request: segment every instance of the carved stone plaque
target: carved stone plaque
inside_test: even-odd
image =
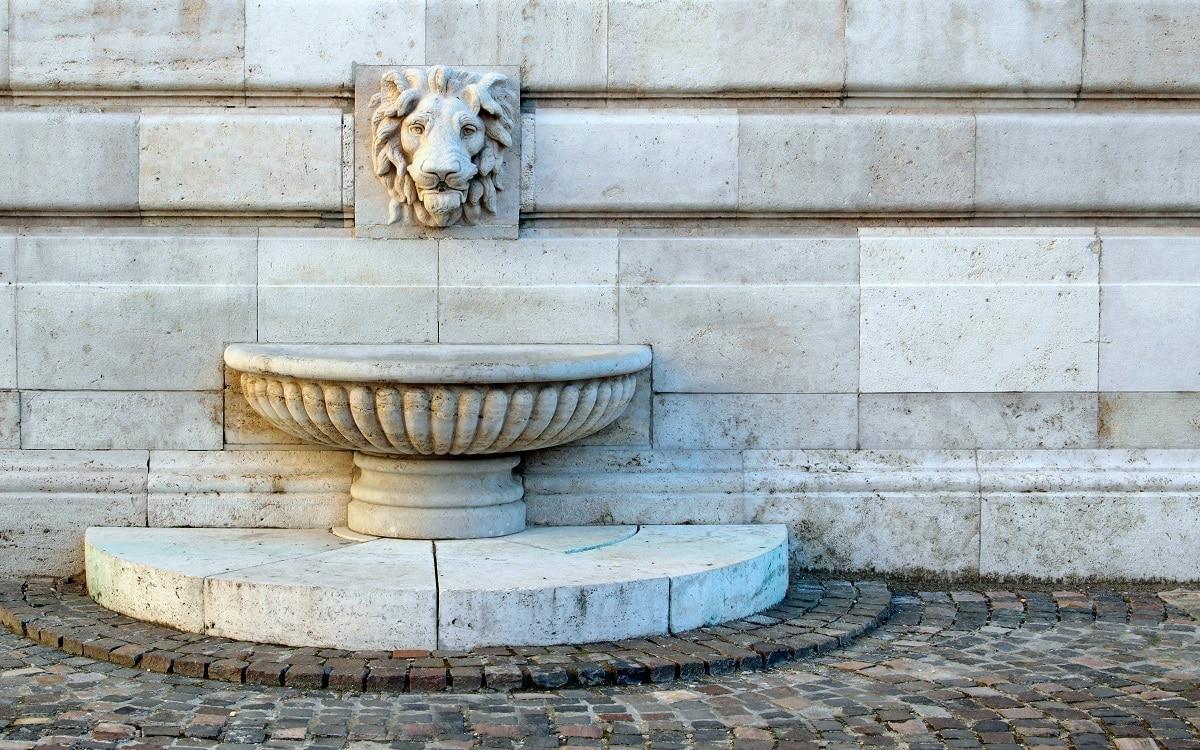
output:
[[[520,72],[517,66],[355,66],[354,196],[356,233],[365,237],[437,237],[516,238],[519,218],[520,156]]]

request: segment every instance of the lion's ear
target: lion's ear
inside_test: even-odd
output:
[[[508,78],[501,74],[489,73],[482,76],[478,82],[464,88],[463,97],[477,113],[482,110],[497,118],[504,131],[511,131],[514,125],[512,105],[507,89]],[[509,141],[511,138],[496,138],[502,142]],[[488,134],[492,135],[492,129],[488,127]],[[506,146],[512,144],[505,142]]]
[[[388,71],[381,77],[380,92],[384,101],[392,101],[397,98],[401,90],[398,83],[399,73],[396,71]]]

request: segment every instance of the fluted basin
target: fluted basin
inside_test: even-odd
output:
[[[225,349],[225,363],[239,374],[241,389],[251,407],[276,427],[305,441],[357,451],[348,517],[349,528],[362,533],[401,538],[467,538],[513,534],[526,526],[522,488],[512,471],[518,460],[510,453],[559,445],[593,434],[616,420],[626,409],[636,388],[636,373],[650,365],[651,350],[643,346],[561,345],[318,345],[234,344]]]

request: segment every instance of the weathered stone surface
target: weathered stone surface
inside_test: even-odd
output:
[[[331,109],[312,108],[287,110],[233,111],[183,113],[165,110],[140,115],[139,201],[143,211],[172,211],[179,210],[245,212],[340,210],[341,204],[341,112]]]
[[[969,91],[1074,92],[1080,83],[1082,56],[1084,9],[1083,0],[1055,0],[1037,3],[993,3],[986,0],[953,0],[932,5],[920,0],[893,0],[882,4],[868,0],[847,0],[846,33],[846,89],[861,91]]]
[[[15,300],[16,296],[15,253],[16,237],[0,235],[0,388],[12,388],[17,385],[16,370],[16,327]]]
[[[262,341],[281,342],[378,344],[437,341],[437,243],[422,241],[354,240],[339,232],[326,237],[298,236],[265,237],[259,240],[258,279],[259,288],[258,333]]]
[[[280,450],[188,451],[153,451],[149,470],[148,525],[155,527],[195,526],[217,527],[326,528],[344,524],[352,468],[350,455],[344,452]]]
[[[150,7],[134,3],[108,3],[89,0],[15,0],[11,4],[11,76],[13,88],[30,89],[46,88],[118,90],[133,89],[240,89],[243,83],[243,2],[239,0],[216,0],[199,4],[182,0],[173,0]]]
[[[571,0],[476,0],[469,5],[457,2],[427,2],[425,40],[428,60],[454,65],[488,65],[520,63],[523,88],[532,92],[561,91],[593,92],[606,90],[606,66],[608,23],[608,3]]]
[[[1194,236],[1152,235],[1132,236],[1106,232],[1104,236],[1104,266],[1100,316],[1100,388],[1107,391],[1200,391],[1200,343],[1194,333],[1200,326],[1200,238]]]
[[[645,92],[743,92],[808,90],[833,91],[841,89],[845,71],[842,3],[817,0],[767,0],[763,2],[680,3],[667,0],[620,0],[609,4],[608,74],[610,90]]]
[[[1195,482],[1196,451],[1110,451],[980,452],[979,457],[983,493],[979,572],[986,574],[1051,578],[1092,577],[1155,578],[1190,581],[1200,563],[1200,501]]]
[[[1084,91],[1113,92],[1182,93],[1200,91],[1200,72],[1195,64],[1192,52],[1200,38],[1200,5],[1190,0],[1087,0],[1084,49],[1083,86]]]
[[[209,577],[204,580],[205,631],[214,635],[299,646],[336,647],[350,650],[391,649],[402,643],[409,648],[437,648],[437,593],[432,543],[425,541],[389,539],[343,546],[297,559],[286,559]],[[281,613],[274,617],[262,617],[265,612]]]
[[[134,114],[81,112],[60,109],[48,111],[0,111],[0,161],[9,166],[6,179],[0,182],[0,207],[28,212],[134,210],[138,207],[138,116]],[[47,163],[70,164],[69,179],[62,179],[62,173],[44,168]],[[80,138],[79,133],[88,133],[87,139]]]
[[[531,453],[523,462],[529,522],[533,524],[724,524],[745,522],[740,453],[736,451],[704,450],[642,450],[575,447]]]
[[[700,237],[620,237],[620,280],[623,285],[669,285],[724,284],[763,285],[856,284],[859,276],[859,241],[853,236],[768,236]]]
[[[221,394],[212,392],[172,391],[103,392],[89,391],[28,391],[22,394],[21,413],[21,445],[27,449],[218,449],[223,446]]]
[[[1100,393],[1099,397],[1100,419],[1099,433],[1100,447],[1113,448],[1192,448],[1200,444],[1200,393]]]
[[[0,490],[6,507],[0,532],[0,577],[13,578],[32,575],[61,576],[76,574],[83,569],[83,536],[85,528],[92,525],[123,526],[144,526],[146,510],[146,451],[0,451]]]
[[[974,122],[970,116],[950,114],[881,114],[871,113],[801,114],[761,110],[744,112],[740,120],[738,208],[743,211],[826,212],[857,212],[873,210],[962,210],[971,208],[974,196]]]
[[[620,295],[620,341],[652,344],[655,350],[653,373],[655,390],[666,392],[854,392],[858,385],[858,286],[837,284],[795,285],[779,286],[723,285],[623,286]]]
[[[1099,415],[1096,395],[1091,393],[1026,393],[865,393],[858,396],[859,446],[868,449],[904,449],[1043,448],[1083,448],[1096,446]]]
[[[1189,148],[1200,136],[1200,117],[1186,113],[1014,113],[988,112],[976,116],[976,209],[986,211],[1078,211],[1082,212],[1186,210],[1200,203],[1200,154]]]
[[[738,114],[725,109],[690,110],[597,109],[547,108],[536,111],[531,180],[532,209],[545,212],[566,211],[662,212],[696,210],[732,210],[738,206]]]
[[[948,574],[972,574],[978,570],[979,518],[979,493],[973,453],[965,451],[749,451],[745,453],[747,509],[749,521],[788,524],[792,538],[792,565],[797,568],[827,570],[878,570]]]
[[[765,449],[794,448],[855,448],[858,440],[858,412],[855,394],[660,394],[654,400],[654,438],[656,447],[714,449],[758,448]]]
[[[615,343],[617,339],[617,243],[615,239],[587,238],[545,241],[534,238],[517,241],[443,241],[439,247],[439,340],[449,343]]]
[[[0,391],[0,449],[13,449],[20,448],[20,406],[19,395],[17,391]]]
[[[352,85],[353,64],[422,64],[424,60],[425,3],[419,0],[340,0],[336,3],[314,3],[303,0],[246,0],[245,49],[246,85],[248,89],[349,89]]]

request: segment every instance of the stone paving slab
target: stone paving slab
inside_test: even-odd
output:
[[[182,632],[117,614],[94,603],[78,583],[35,579],[21,583],[0,584],[0,623],[15,633],[73,655],[150,672],[256,685],[378,692],[404,692],[550,690],[579,686],[655,684],[771,668],[841,647],[878,626],[889,615],[891,594],[885,583],[874,581],[813,580],[793,582],[781,603],[750,617],[670,635],[567,646],[486,648],[464,651],[352,651],[269,645]]]

